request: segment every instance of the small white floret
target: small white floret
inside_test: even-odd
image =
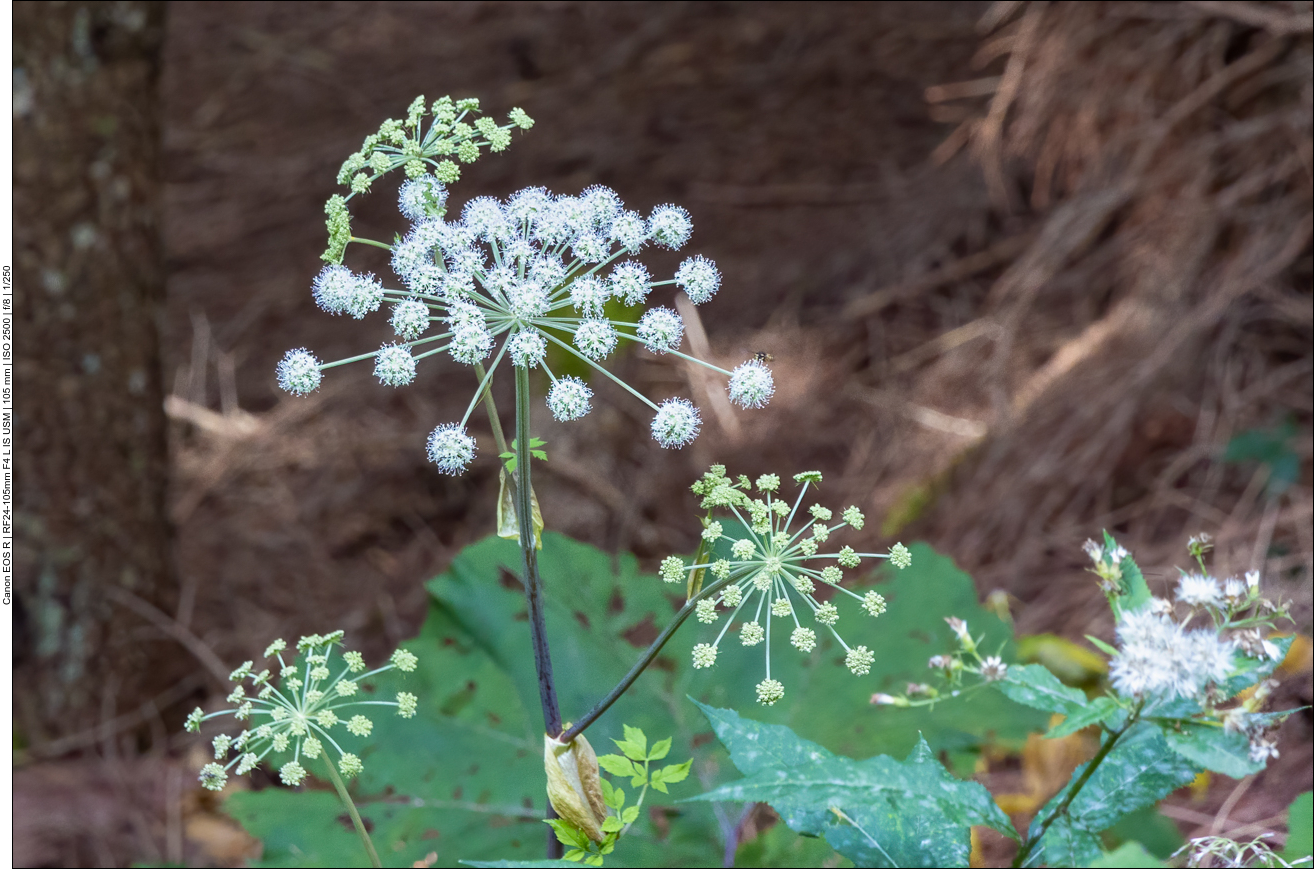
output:
[[[651,426],[652,436],[664,448],[680,448],[690,443],[698,436],[701,426],[701,419],[698,409],[685,399],[671,398],[661,404]]]
[[[552,386],[547,399],[549,407],[557,421],[567,421],[577,419],[589,413],[591,409],[592,390],[581,380],[572,376],[566,376],[557,380]]]
[[[449,475],[458,475],[463,473],[475,454],[475,441],[463,428],[455,424],[444,424],[435,428],[428,438],[428,453],[430,460],[434,462],[442,473]]]
[[[761,361],[753,359],[738,366],[732,373],[728,388],[730,400],[741,407],[748,408],[760,408],[766,405],[774,393],[774,382],[770,369]]]

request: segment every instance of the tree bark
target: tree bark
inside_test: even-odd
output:
[[[16,2],[13,7],[14,65],[15,414],[16,418],[15,703],[20,736],[33,745],[81,730],[139,705],[177,670],[163,674],[151,661],[165,658],[159,634],[146,632],[139,617],[111,601],[111,585],[164,609],[173,594],[166,509],[167,452],[158,337],[164,293],[160,226],[160,128],[158,86],[165,9],[160,2]]]

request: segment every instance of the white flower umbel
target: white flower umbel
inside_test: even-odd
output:
[[[418,699],[407,691],[398,693],[395,700],[371,699],[377,695],[361,692],[362,681],[391,669],[411,673],[417,665],[416,655],[402,648],[394,652],[388,664],[368,671],[360,652],[346,651],[333,661],[334,649],[342,644],[343,631],[302,637],[294,651],[289,651],[285,642],[277,639],[265,650],[265,657],[277,662],[277,673],[266,667],[256,673],[254,661],[246,662],[229,676],[237,686],[226,698],[231,707],[207,714],[199,707],[187,717],[186,730],[196,733],[204,721],[231,716],[245,727],[235,738],[223,733],[213,738],[214,762],[204,765],[198,778],[205,789],[222,790],[232,769],[237,775],[247,774],[263,760],[275,764],[285,785],[301,785],[308,772],[301,759],[316,760],[331,748],[338,769],[346,778],[357,775],[364,769],[358,754],[346,750],[335,733],[338,724],[355,738],[368,736],[374,724],[362,713],[350,715],[346,710],[357,707],[390,707],[403,717],[414,716]],[[296,654],[305,653],[302,663],[296,664]]]
[[[716,599],[729,611],[714,642],[699,644],[694,653],[695,669],[714,666],[719,646],[737,622],[740,645],[750,647],[765,643],[765,678],[757,688],[759,702],[771,705],[783,697],[784,687],[771,677],[771,640],[784,632],[793,648],[806,654],[816,649],[818,631],[829,632],[846,651],[845,664],[856,676],[868,674],[875,659],[866,646],[850,646],[836,629],[839,608],[816,597],[818,587],[829,586],[857,602],[860,610],[873,617],[885,612],[885,600],[873,589],[861,595],[842,587],[843,567],[856,568],[863,558],[887,558],[900,569],[910,563],[908,550],[899,543],[887,553],[856,552],[847,545],[835,553],[818,551],[830,534],[846,527],[861,528],[865,519],[855,506],[844,510],[840,521],[831,523],[834,512],[818,504],[802,509],[809,487],[821,481],[820,472],[809,472],[794,476],[801,489],[792,504],[779,498],[780,478],[773,474],[763,475],[754,483],[747,478],[729,479],[723,466],[715,466],[692,487],[708,514],[703,537],[713,543],[729,537],[729,558],[714,558],[708,563],[688,565],[674,555],[662,562],[661,577],[668,582],[683,582],[694,571],[707,570],[708,591],[715,595],[698,600],[697,617],[701,623],[715,622],[719,615],[709,602]],[[710,520],[713,513],[723,513],[717,521]]]
[[[461,474],[475,453],[466,425],[503,358],[520,368],[544,368],[551,383],[547,402],[557,420],[574,420],[591,411],[591,393],[579,378],[558,377],[548,365],[548,349],[555,346],[618,384],[653,409],[652,435],[664,448],[684,447],[699,434],[702,419],[693,404],[677,397],[657,405],[600,365],[625,341],[710,368],[730,379],[730,398],[744,409],[765,407],[775,390],[771,373],[758,359],[729,372],[680,352],[685,329],[681,317],[669,307],[654,307],[638,316],[609,317],[609,307],[646,305],[655,289],[668,286],[681,290],[697,305],[712,299],[722,280],[713,262],[699,255],[684,260],[672,279],[656,281],[643,263],[631,258],[647,244],[674,250],[686,244],[693,230],[689,213],[675,205],[658,205],[647,218],[627,209],[613,190],[596,185],[575,196],[556,196],[541,188],[525,188],[503,201],[488,197],[473,198],[462,207],[459,220],[448,221],[452,207],[446,186],[460,174],[449,153],[468,163],[485,147],[495,151],[507,147],[512,126],[527,128],[532,122],[516,110],[507,125],[498,126],[485,117],[470,123],[478,102],[439,100],[430,109],[420,99],[410,107],[406,121],[390,121],[344,164],[339,180],[360,196],[385,172],[403,166],[409,178],[402,186],[397,202],[411,229],[392,245],[351,236],[345,198],[335,197],[327,207],[331,240],[326,265],[314,282],[314,297],[323,310],[359,318],[391,302],[391,326],[399,342],[364,356],[321,365],[307,351],[294,351],[279,367],[279,385],[298,395],[317,389],[323,369],[373,357],[379,381],[396,386],[413,381],[416,363],[444,353],[463,365],[486,366],[461,421],[438,426],[429,437],[429,455],[444,473]],[[400,286],[392,288],[340,265],[348,242],[366,243],[389,249]]]

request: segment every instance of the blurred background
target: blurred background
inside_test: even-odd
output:
[[[390,334],[382,317],[358,324],[318,312],[309,294],[325,239],[322,210],[343,157],[417,95],[477,96],[495,118],[518,105],[538,121],[507,150],[466,168],[454,200],[542,185],[560,194],[608,184],[640,212],[670,201],[691,211],[695,236],[683,255],[644,254],[657,275],[693,251],[716,260],[725,284],[688,330],[698,354],[728,368],[757,352],[770,353],[779,391],[767,410],[731,413],[721,388],[674,359],[630,351],[616,370],[648,395],[687,395],[703,408],[704,434],[685,451],[664,451],[648,436],[648,410],[603,381],[591,416],[564,426],[536,407],[535,427],[551,454],[534,481],[548,527],[653,567],[664,555],[693,551],[699,530],[687,485],[714,461],[742,474],[822,470],[827,501],[865,509],[871,546],[922,539],[955,560],[1022,634],[1111,635],[1111,622],[1079,546],[1108,528],[1166,590],[1192,533],[1214,534],[1219,575],[1260,568],[1269,596],[1291,600],[1296,632],[1309,635],[1314,557],[1311,187],[1314,170],[1310,2],[1044,3],[14,3],[15,283],[19,301],[14,860],[23,865],[124,865],[137,860],[239,865],[252,845],[197,794],[181,718],[274,636],[342,628],[375,657],[416,633],[427,609],[423,583],[492,529],[498,478],[486,429],[475,428],[482,455],[462,478],[442,477],[424,458],[426,433],[462,413],[475,385],[463,367],[437,365],[400,391],[378,385],[364,365],[331,370],[318,394],[297,400],[276,391],[273,366],[293,346],[332,360],[372,350]],[[1283,725],[1278,762],[1242,787],[1221,778],[1173,815],[1183,833],[1264,822],[1312,784],[1309,710]],[[385,239],[403,228],[390,187],[355,206],[358,234]],[[1310,704],[1309,643],[1288,669],[1274,707]],[[355,245],[346,264],[388,277],[386,253]]]

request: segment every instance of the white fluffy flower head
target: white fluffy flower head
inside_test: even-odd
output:
[[[555,195],[540,187],[525,188],[504,199],[478,196],[455,208],[448,187],[460,177],[459,163],[508,146],[512,129],[529,129],[533,121],[517,108],[503,126],[478,115],[477,101],[442,100],[429,104],[417,99],[404,121],[390,120],[344,163],[338,178],[352,193],[332,198],[326,206],[330,236],[327,264],[313,281],[314,300],[325,311],[361,319],[389,301],[391,326],[398,342],[373,353],[376,378],[393,387],[414,382],[416,360],[443,353],[464,366],[486,366],[485,387],[504,358],[519,368],[545,368],[552,385],[546,401],[557,420],[575,420],[590,412],[592,395],[583,378],[549,370],[551,345],[596,369],[625,341],[640,343],[655,353],[678,352],[684,332],[680,316],[665,306],[611,320],[607,311],[613,298],[627,306],[646,306],[655,286],[675,285],[697,304],[714,297],[722,280],[714,263],[699,254],[683,261],[672,280],[655,281],[647,266],[632,258],[648,244],[674,250],[688,242],[693,228],[689,212],[672,204],[657,206],[647,217],[627,209],[615,191],[595,184],[577,196]],[[372,275],[355,273],[341,263],[347,245],[365,241],[352,233],[347,201],[371,190],[380,176],[396,169],[405,170],[396,203],[411,227],[393,243],[370,242],[391,250],[391,265],[401,286],[387,286]],[[459,421],[438,426],[429,437],[429,455],[443,473],[462,473],[475,453],[466,428],[475,403],[492,392],[479,388]],[[684,398],[658,404],[630,389],[656,413],[651,434],[664,447],[683,447],[696,437],[702,423],[697,409]],[[319,387],[321,364],[305,350],[291,352],[278,366],[279,385],[298,396]],[[732,393],[744,407],[762,407],[773,388],[768,370],[759,367],[735,373]],[[681,355],[727,376],[731,373]]]

